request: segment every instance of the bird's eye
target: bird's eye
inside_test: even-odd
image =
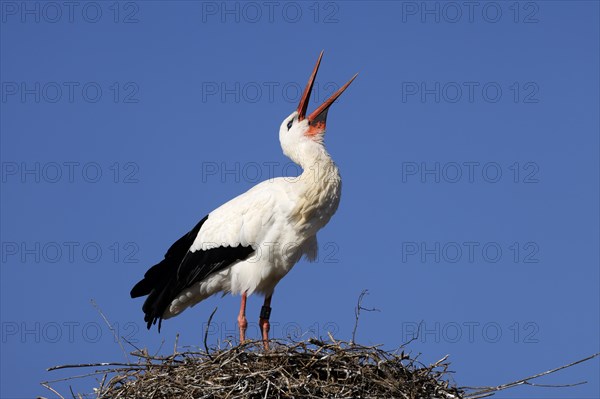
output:
[[[287,125],[287,126],[288,132],[293,124],[293,119],[289,121]]]

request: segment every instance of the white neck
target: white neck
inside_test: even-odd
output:
[[[341,193],[341,178],[337,167],[325,149],[321,144],[311,143],[313,145],[307,145],[300,147],[295,160],[303,168],[303,172],[293,184],[297,184],[298,202],[294,211],[294,217],[301,228],[308,235],[313,235],[327,223],[338,207]]]

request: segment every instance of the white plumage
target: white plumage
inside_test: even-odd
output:
[[[149,295],[143,307],[149,327],[154,323],[174,316],[212,295],[220,292],[243,295],[239,318],[241,339],[245,334],[245,310],[246,296],[257,292],[265,296],[265,304],[261,313],[261,324],[266,346],[271,297],[277,284],[304,255],[309,261],[317,258],[317,232],[326,225],[338,208],[341,192],[341,179],[338,169],[325,149],[323,141],[329,107],[349,85],[354,77],[311,114],[306,116],[308,101],[321,59],[321,53],[297,110],[287,117],[280,126],[279,137],[283,152],[303,169],[303,174],[294,178],[276,178],[263,182],[214,210],[189,233],[176,242],[168,251],[164,260],[150,269],[145,276],[132,290],[132,297]]]
[[[236,262],[223,270],[188,288],[172,302],[164,318],[168,318],[178,314],[185,309],[218,292],[238,294],[245,292],[250,295],[256,292],[269,296],[281,278],[285,276],[304,254],[309,261],[316,259],[317,247],[316,232],[325,225],[338,208],[341,192],[341,179],[337,169],[329,157],[325,155],[321,160],[330,164],[316,164],[306,169],[297,179],[279,178],[263,182],[211,212],[190,249],[191,252],[222,246],[251,245],[256,251],[249,259]],[[318,174],[321,169],[331,174],[326,178]]]

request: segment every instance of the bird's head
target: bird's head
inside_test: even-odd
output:
[[[323,142],[326,129],[326,121],[329,108],[335,101],[346,89],[358,75],[356,74],[345,84],[341,87],[316,109],[310,114],[306,116],[310,96],[323,54],[322,50],[300,100],[298,107],[292,114],[285,118],[280,127],[279,136],[281,145],[284,153],[294,161],[302,165],[307,157],[311,158],[310,154],[323,148]]]

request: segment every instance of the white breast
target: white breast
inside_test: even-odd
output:
[[[298,185],[289,179],[279,178],[263,182],[211,212],[190,249],[193,252],[221,246],[251,245],[255,250],[254,254],[248,259],[234,263],[230,266],[183,290],[173,301],[163,317],[167,318],[177,315],[185,309],[219,292],[238,294],[245,292],[251,293],[271,294],[279,280],[285,276],[304,254],[310,259],[315,258],[316,246],[316,237],[307,235],[293,220],[293,213],[298,202]]]

